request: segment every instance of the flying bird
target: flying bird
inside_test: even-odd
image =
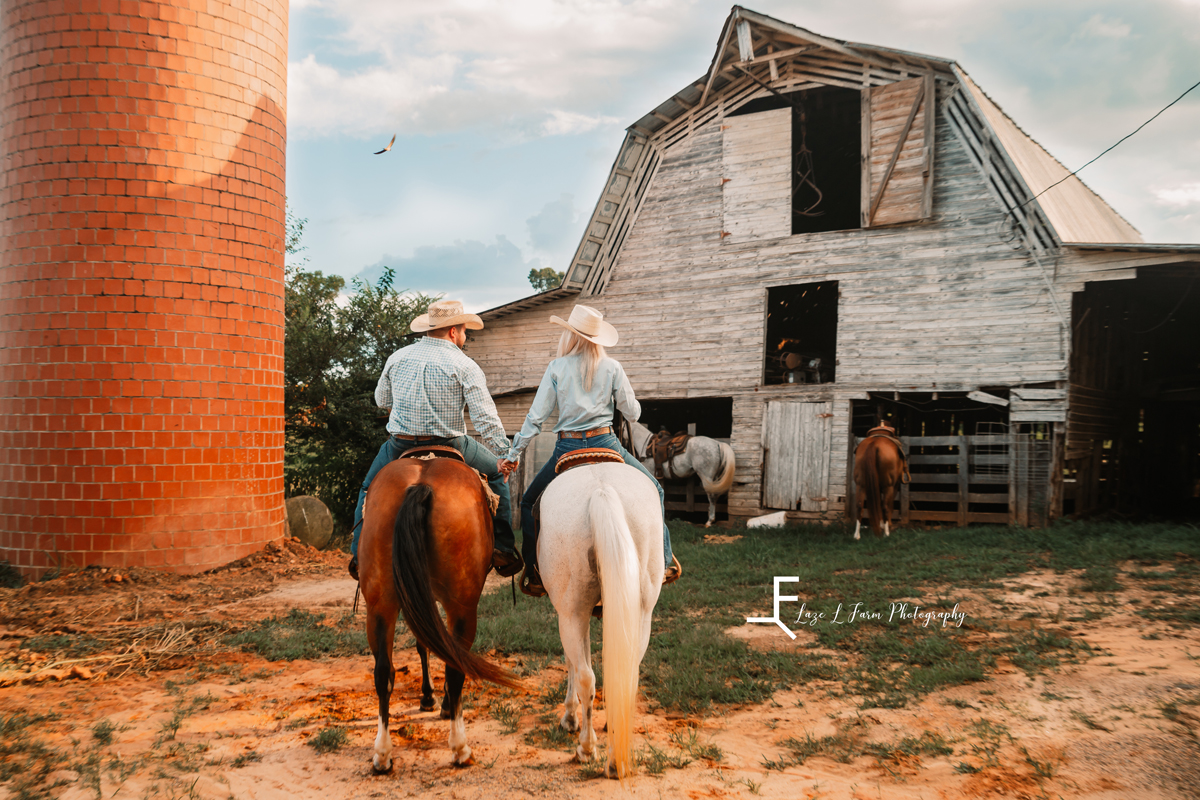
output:
[[[389,151],[392,147],[396,138],[394,134],[391,140],[386,147],[381,150],[374,153],[374,154],[378,155]]]

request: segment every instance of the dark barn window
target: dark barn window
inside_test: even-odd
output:
[[[794,383],[830,383],[835,381],[838,304],[838,281],[821,282],[768,288],[764,372],[764,384],[771,385]]]
[[[752,100],[729,115],[734,116],[792,107],[792,234],[854,229],[861,227],[861,136],[862,116],[860,91],[834,87],[820,87],[786,94],[782,97],[774,95]]]

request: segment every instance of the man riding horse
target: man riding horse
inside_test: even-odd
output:
[[[462,352],[468,329],[479,330],[485,327],[479,315],[464,313],[462,302],[445,300],[432,303],[427,313],[419,316],[409,325],[414,333],[425,333],[422,339],[393,353],[386,362],[375,391],[377,406],[390,409],[387,431],[390,435],[382,445],[363,482],[356,508],[349,572],[358,581],[357,553],[367,489],[379,471],[413,446],[445,445],[460,451],[467,464],[485,476],[492,491],[500,498],[493,519],[494,540],[493,567],[505,578],[519,572],[524,564],[516,549],[510,518],[511,501],[506,477],[516,463],[501,465],[493,452],[505,453],[510,447],[480,367]],[[492,450],[466,435],[463,413],[464,405],[469,409],[473,423]]]

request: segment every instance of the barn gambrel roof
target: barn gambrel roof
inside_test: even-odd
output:
[[[708,71],[630,125],[609,176],[560,287],[485,311],[484,319],[495,319],[573,294],[594,295],[603,292],[662,155],[726,109],[767,93],[764,84],[778,91],[793,91],[818,85],[830,85],[859,90],[928,75],[950,90],[940,110],[978,167],[985,174],[994,197],[1009,214],[1017,233],[1034,254],[1082,244],[1141,244],[1139,232],[1027,134],[990,99],[953,60],[831,38],[735,5],[724,24]]]

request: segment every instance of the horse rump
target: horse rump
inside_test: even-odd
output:
[[[446,627],[438,611],[428,571],[429,539],[428,516],[434,497],[432,488],[425,484],[417,483],[409,486],[397,515],[394,530],[392,571],[396,590],[404,618],[415,639],[449,666],[468,676],[513,688],[521,688],[519,680],[508,671],[483,659],[465,647]]]

